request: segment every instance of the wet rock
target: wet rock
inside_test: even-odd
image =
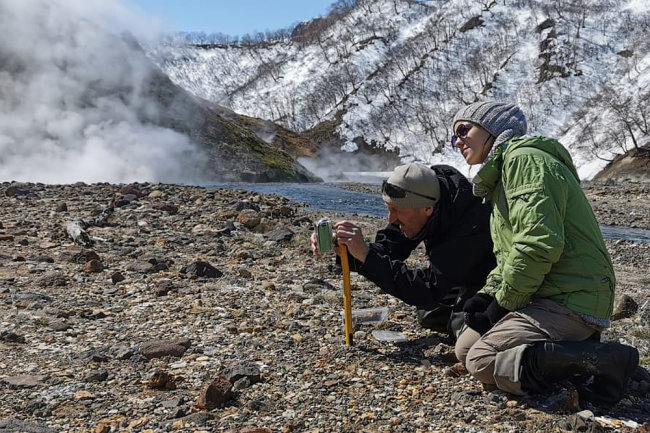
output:
[[[212,410],[226,402],[232,398],[232,384],[226,377],[218,377],[211,382],[201,393],[196,404],[197,408],[204,410]]]
[[[4,383],[6,385],[11,388],[33,388],[38,386],[43,385],[48,376],[45,375],[20,375],[16,376],[8,376],[0,379],[0,383]]]
[[[131,184],[123,186],[120,190],[120,193],[124,195],[134,196],[138,198],[140,198],[146,195],[146,194],[142,192],[140,188],[135,185]]]
[[[251,426],[247,426],[242,428],[239,432],[240,433],[272,433],[272,430],[268,428],[263,427]]]
[[[253,203],[249,200],[240,200],[235,206],[235,210],[239,212],[240,212],[244,210],[254,210],[255,212],[259,212],[260,210],[259,206],[257,204]]]
[[[628,295],[623,295],[616,300],[611,318],[612,321],[618,320],[631,317],[635,315],[638,310],[638,305],[634,299]]]
[[[111,282],[114,284],[116,284],[125,280],[125,279],[124,275],[120,272],[117,272],[117,271],[111,274]]]
[[[18,293],[13,296],[13,301],[14,305],[20,308],[28,308],[35,309],[42,308],[43,304],[51,303],[55,300],[52,297],[45,295],[37,293]]]
[[[82,361],[88,361],[100,363],[109,361],[106,355],[100,351],[95,349],[91,349],[78,354],[77,358]]]
[[[40,255],[33,258],[32,260],[39,263],[54,263],[54,258],[53,258],[49,256]]]
[[[115,205],[117,207],[124,207],[129,205],[132,203],[136,202],[138,199],[138,195],[134,194],[125,194],[116,200]]]
[[[240,212],[235,221],[241,224],[249,230],[254,228],[261,223],[261,218],[258,212],[252,209],[245,209]]]
[[[193,414],[192,414],[179,419],[177,424],[180,428],[186,424],[199,427],[207,426],[209,421],[215,420],[216,415],[211,413],[205,412],[198,412]]]
[[[52,330],[56,332],[61,332],[66,331],[72,327],[72,325],[66,322],[59,320],[55,320],[48,323],[48,327]]]
[[[0,420],[0,433],[57,433],[57,429],[49,428],[39,424],[12,419],[8,419],[4,420]]]
[[[165,296],[171,291],[175,289],[173,282],[169,279],[161,279],[154,282],[154,293],[158,296]]]
[[[266,239],[277,242],[286,241],[290,240],[295,235],[291,230],[284,228],[279,228],[269,232],[264,235]]]
[[[136,352],[137,349],[122,345],[117,345],[110,348],[109,352],[112,356],[114,358],[118,360],[125,360],[131,358]]]
[[[223,371],[222,376],[227,378],[233,384],[237,381],[243,378],[247,378],[252,385],[261,381],[261,373],[259,369],[256,365],[248,363],[241,363],[236,365],[232,365]]]
[[[568,416],[566,419],[560,422],[560,426],[564,429],[568,431],[582,432],[589,433],[604,433],[609,431],[608,429],[602,426],[596,421],[593,418],[593,413],[591,418],[585,418],[583,412],[590,412],[588,411],[582,411],[580,413]]]
[[[180,338],[176,339],[165,339],[146,342],[140,345],[140,354],[149,359],[159,358],[166,356],[171,356],[178,357],[182,356],[191,345],[191,340],[188,338]]]
[[[127,267],[127,271],[143,274],[151,273],[155,272],[155,265],[147,261],[137,260],[130,263]]]
[[[149,379],[148,383],[148,387],[154,389],[175,390],[176,386],[173,375],[168,372],[164,370],[156,370]]]
[[[4,331],[0,331],[0,341],[8,343],[19,343],[23,344],[26,341],[24,336],[14,333],[16,332],[2,330]]]
[[[103,271],[104,267],[101,261],[94,259],[87,262],[86,263],[84,267],[84,271],[87,273],[99,273]]]
[[[66,286],[68,280],[64,274],[60,272],[56,271],[47,272],[39,278],[38,277],[37,283],[39,286],[46,287],[61,287]]]
[[[221,271],[211,265],[210,263],[202,261],[198,261],[193,263],[180,271],[186,274],[190,277],[220,278],[223,274]]]
[[[21,183],[14,183],[10,185],[5,189],[5,195],[8,197],[15,197],[28,196],[31,192],[31,188],[27,184]]]
[[[108,371],[105,369],[96,369],[98,370],[93,370],[89,372],[85,375],[84,380],[87,382],[102,382],[108,379]]]
[[[152,205],[152,208],[158,210],[166,212],[171,215],[175,215],[177,214],[179,209],[178,206],[172,204],[166,203],[156,203]]]

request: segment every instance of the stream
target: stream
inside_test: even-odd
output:
[[[382,217],[386,217],[386,208],[380,195],[351,191],[338,187],[333,183],[273,183],[251,184],[238,183],[234,184],[219,184],[205,186],[209,188],[227,188],[248,190],[264,194],[277,194],[293,201],[305,203],[313,211],[323,211],[323,216],[327,216],[327,212],[335,212]],[[650,242],[650,229],[608,225],[601,225],[600,227],[604,237],[613,240],[625,240],[637,242]]]

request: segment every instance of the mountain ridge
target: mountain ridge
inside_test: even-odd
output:
[[[242,114],[271,120],[297,132],[309,130],[324,122],[336,122],[329,141],[337,140],[344,150],[355,150],[358,142],[399,152],[402,161],[417,160],[429,163],[449,163],[466,170],[465,162],[448,147],[452,115],[463,105],[484,99],[505,99],[519,104],[526,113],[533,132],[557,137],[571,151],[582,178],[590,178],[615,156],[631,148],[631,142],[648,135],[642,119],[650,114],[648,83],[650,7],[642,2],[610,0],[565,2],[551,5],[541,1],[523,0],[504,4],[495,1],[483,4],[461,1],[358,0],[345,2],[329,16],[298,25],[290,35],[267,43],[194,47],[185,43],[169,42],[147,48],[147,54],[177,83],[191,92]]]

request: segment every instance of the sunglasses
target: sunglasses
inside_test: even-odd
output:
[[[422,194],[394,185],[390,183],[385,179],[382,184],[382,193],[385,193],[388,197],[393,198],[404,198],[406,195],[406,193],[411,193],[437,202],[437,199],[433,197]]]
[[[462,139],[466,138],[469,132],[474,126],[473,124],[460,124],[456,130],[455,134],[452,136],[451,141],[452,146],[455,146],[458,139],[460,138]]]

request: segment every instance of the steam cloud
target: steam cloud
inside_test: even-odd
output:
[[[309,171],[326,182],[354,182],[379,184],[384,179],[389,176],[395,166],[399,165],[399,160],[382,157],[378,155],[337,151],[324,147],[319,152],[318,156],[314,158],[298,158],[298,162],[302,164]]]
[[[154,118],[159,107],[146,93],[145,88],[153,68],[136,45],[119,36],[125,31],[141,40],[155,36],[155,29],[150,20],[116,0],[0,0],[0,26],[3,35],[0,39],[0,181],[23,181],[53,183],[96,182],[104,181],[118,183],[137,181],[187,183],[201,183],[200,176],[196,169],[205,158],[187,136],[142,120]]]

